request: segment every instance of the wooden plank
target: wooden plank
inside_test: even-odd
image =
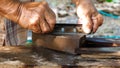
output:
[[[59,52],[58,52],[44,48],[33,46],[35,47],[23,47],[25,46],[13,47],[8,46],[6,47],[0,47],[0,68],[48,68],[52,67],[53,68],[58,68],[56,67],[61,68],[91,68],[89,67],[94,68],[117,68],[115,67],[119,68],[120,66],[120,54],[118,53],[114,54],[116,53],[102,53],[100,54],[96,53],[77,55],[72,55]],[[73,67],[68,67],[71,66]]]
[[[0,53],[27,53],[31,52],[32,48],[31,50],[31,47],[21,46],[0,46]]]
[[[40,48],[31,47],[19,46],[7,46],[3,47],[0,47],[0,68],[51,68],[49,67],[56,68],[61,68],[61,66],[54,64],[51,62],[47,63],[47,61],[43,61],[43,64],[42,61],[38,62],[37,60],[44,60],[44,58],[40,58],[43,56],[38,57],[37,55],[41,54],[43,51],[42,50],[44,49]],[[48,66],[45,65],[48,64]],[[40,51],[42,52],[37,52]],[[51,66],[49,65],[52,64]],[[36,50],[37,49],[39,50]]]

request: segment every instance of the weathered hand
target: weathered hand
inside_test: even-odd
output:
[[[91,0],[80,0],[82,1],[79,0],[79,2],[76,2],[77,8],[77,14],[79,18],[79,19],[78,23],[81,24],[82,24],[82,28],[85,33],[91,33],[92,32],[93,33],[97,31],[95,30],[97,30],[99,26],[101,26],[103,22],[103,18],[101,14],[98,13],[98,12],[92,3]]]
[[[56,22],[56,18],[54,12],[51,10],[46,2],[32,2],[34,3],[29,2],[31,3],[26,3],[22,5],[21,5],[20,9],[21,7],[19,14],[20,12],[20,15],[18,21],[21,26],[25,28],[31,29],[33,32],[38,33],[47,33],[52,31]]]
[[[56,17],[54,13],[49,7],[47,3],[47,2],[44,1],[40,2],[30,2],[22,3],[18,1],[20,0],[0,0],[0,15],[2,15],[11,20],[19,24],[23,27],[31,30],[36,33],[47,33],[52,31],[54,27],[56,21]]]

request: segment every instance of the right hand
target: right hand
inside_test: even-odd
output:
[[[85,33],[89,34],[90,33],[95,33],[99,27],[103,24],[103,17],[100,13],[99,14],[97,10],[91,1],[92,0],[73,0],[74,3],[75,1],[77,12],[77,14],[79,18],[78,24],[82,24],[82,29]]]
[[[18,23],[23,27],[31,30],[36,33],[47,33],[52,31],[54,27],[56,21],[56,17],[53,11],[51,10],[46,2],[29,2],[27,3],[26,3],[20,6],[20,10],[18,18]]]

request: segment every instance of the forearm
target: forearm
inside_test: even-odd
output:
[[[19,8],[20,4],[19,0],[0,0],[0,15],[1,15],[16,22],[17,22],[17,20],[19,13]]]

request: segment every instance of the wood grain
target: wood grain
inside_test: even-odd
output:
[[[35,48],[37,47],[26,47],[22,46],[16,47],[12,47],[6,46],[8,47],[0,47],[0,68],[117,68],[115,67],[119,68],[120,66],[120,54],[118,53],[98,53],[100,54],[96,53],[86,54],[76,55],[72,55],[64,53],[58,52],[44,48],[39,47]]]

